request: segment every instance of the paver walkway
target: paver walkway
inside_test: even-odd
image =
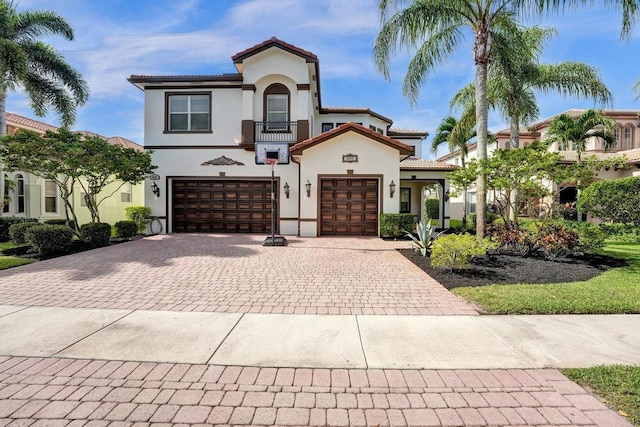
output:
[[[166,364],[48,358],[0,357],[0,425],[98,425],[139,426],[173,424],[319,426],[437,426],[538,425],[631,426],[627,422],[593,396],[555,370],[345,370],[236,367],[178,364]]]
[[[471,306],[452,294],[396,251],[396,247],[406,247],[409,242],[386,242],[378,238],[290,238],[288,247],[262,247],[263,235],[165,235],[152,237],[11,269],[0,272],[0,304],[71,307],[188,311],[273,313],[339,314],[469,315],[476,313]]]

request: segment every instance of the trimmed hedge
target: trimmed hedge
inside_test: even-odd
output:
[[[403,237],[407,231],[412,232],[414,228],[414,224],[415,218],[413,214],[392,214],[384,213],[380,215],[380,233],[381,237],[390,237],[392,238]]]
[[[0,219],[0,242],[5,242],[10,240],[9,233],[9,229],[11,225],[24,222],[38,222],[38,220],[34,218],[26,218],[11,216],[2,216]]]
[[[31,228],[35,226],[41,225],[40,223],[31,221],[25,221],[23,222],[15,223],[9,227],[9,237],[10,241],[18,245],[23,245],[27,244],[26,236],[26,232]]]
[[[25,233],[26,242],[33,247],[33,249],[43,255],[57,255],[67,253],[71,247],[74,236],[73,232],[68,226],[55,225],[39,224],[29,228]]]
[[[55,225],[67,225],[67,220],[65,219],[52,219],[44,221],[44,224]],[[75,221],[71,220],[70,220],[68,225],[70,228],[75,229]]]
[[[122,220],[124,221],[119,221],[115,223],[116,237],[118,238],[122,238],[126,239],[133,238],[136,234],[138,230],[138,226],[135,221],[126,220]]]
[[[424,199],[425,216],[430,219],[434,219],[438,220],[440,216],[440,199]]]
[[[90,223],[81,225],[80,236],[81,240],[88,244],[88,246],[95,248],[100,247],[107,246],[110,244],[111,232],[111,225],[107,223]]]

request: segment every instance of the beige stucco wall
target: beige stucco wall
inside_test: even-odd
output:
[[[303,190],[300,211],[300,235],[305,236],[316,236],[318,232],[319,221],[318,214],[318,207],[320,179],[332,176],[347,176],[351,169],[353,178],[362,177],[374,177],[379,179],[379,213],[397,213],[399,208],[397,194],[392,200],[389,193],[389,183],[393,180],[397,185],[400,181],[399,172],[399,164],[400,158],[398,150],[367,138],[354,132],[348,132],[305,150],[300,158],[301,164],[301,173],[300,180],[303,186],[308,179],[312,186],[309,198]],[[358,156],[358,163],[342,163],[342,156],[346,154],[354,154]]]

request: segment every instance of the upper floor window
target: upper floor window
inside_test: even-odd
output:
[[[620,149],[621,147],[621,137],[622,131],[620,126],[616,126],[615,129],[615,142],[613,147],[611,148],[616,149]]]
[[[44,208],[45,213],[57,213],[57,187],[56,183],[52,180],[45,180],[45,192],[44,196],[45,201],[44,205],[45,209]]]
[[[625,143],[624,148],[628,150],[633,149],[633,131],[632,127],[629,125],[625,127],[624,133],[624,137]]]
[[[290,110],[289,106],[290,102],[290,93],[287,87],[279,83],[277,84],[273,84],[266,88],[264,95],[264,116],[266,123],[266,130],[271,131],[287,131],[289,128]]]
[[[169,132],[207,132],[211,131],[211,93],[169,93],[167,96],[167,115],[166,130]]]
[[[25,180],[23,174],[19,174],[15,176],[16,180],[16,213],[25,213]]]

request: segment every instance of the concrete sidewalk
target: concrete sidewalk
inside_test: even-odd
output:
[[[204,313],[45,307],[0,306],[0,355],[114,360],[125,361],[301,368],[416,369],[492,369],[584,367],[602,364],[640,364],[640,315],[611,315],[499,316],[458,316],[278,315],[227,313]]]

